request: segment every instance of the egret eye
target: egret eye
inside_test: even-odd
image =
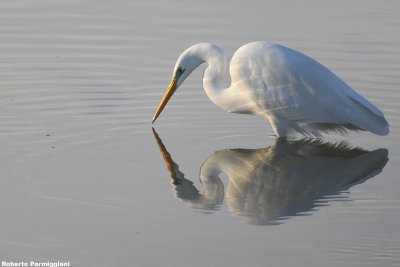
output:
[[[183,69],[180,65],[176,70],[175,74],[175,78],[179,78],[181,76],[185,69]]]

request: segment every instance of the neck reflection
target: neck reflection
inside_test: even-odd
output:
[[[338,196],[342,191],[367,180],[378,174],[384,167],[388,160],[388,150],[383,148],[372,151],[368,151],[357,147],[352,147],[348,144],[343,142],[334,144],[317,140],[294,140],[275,139],[270,147],[257,149],[226,149],[217,151],[209,157],[202,165],[200,169],[200,180],[203,190],[202,194],[197,190],[192,181],[185,178],[178,165],[174,161],[154,129],[152,130],[171,176],[176,196],[186,202],[189,207],[208,210],[217,209],[222,203],[225,194],[228,208],[232,213],[246,217],[250,224],[280,224],[282,220],[298,215],[304,214],[319,206],[327,205],[330,197]],[[223,172],[228,178],[226,193],[224,191],[224,186],[219,176]]]

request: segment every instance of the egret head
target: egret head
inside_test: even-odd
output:
[[[155,113],[153,117],[153,123],[158,117],[168,102],[171,97],[175,92],[176,90],[191,73],[197,67],[205,61],[199,56],[198,50],[199,50],[198,44],[189,48],[182,53],[179,57],[176,63],[173,73],[171,81],[162,99],[159,104]]]

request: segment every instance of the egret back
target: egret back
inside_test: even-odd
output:
[[[387,135],[389,127],[382,112],[371,103],[355,91],[347,84],[326,67],[309,57],[299,52],[281,45],[262,42],[256,42],[247,44],[238,49],[232,59],[230,68],[232,84],[231,88],[237,97],[244,99],[249,103],[246,108],[250,107],[253,114],[260,115],[267,118],[278,132],[286,133],[292,131],[296,131],[306,134],[314,134],[318,131],[335,131],[344,132],[348,130],[363,130],[372,132],[379,135]]]

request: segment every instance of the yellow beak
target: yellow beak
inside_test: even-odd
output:
[[[154,123],[164,108],[175,91],[176,87],[177,80],[178,79],[174,78],[169,85],[162,99],[159,104],[157,109],[153,117],[152,123]]]

